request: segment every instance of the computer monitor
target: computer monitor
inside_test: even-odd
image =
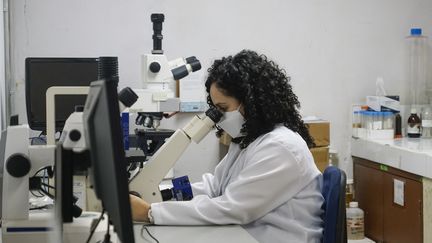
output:
[[[41,131],[46,131],[46,90],[52,86],[89,86],[90,82],[98,80],[98,58],[47,57],[28,57],[25,61],[26,102],[28,123],[31,129]],[[66,120],[73,111],[76,105],[85,105],[86,95],[58,95],[56,99],[55,119],[56,123],[56,131],[61,131]]]
[[[126,167],[121,126],[117,89],[117,82],[108,80],[100,80],[91,83],[83,113],[84,132],[86,137],[86,141],[89,147],[91,162],[90,175],[93,181],[96,196],[101,200],[104,208],[107,212],[113,224],[121,242],[134,242],[133,224],[129,199],[128,178]]]

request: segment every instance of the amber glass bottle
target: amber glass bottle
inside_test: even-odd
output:
[[[416,112],[416,109],[414,108],[411,109],[411,114],[408,119],[407,123],[407,136],[411,138],[419,138],[421,134],[420,129],[421,125],[421,121]]]

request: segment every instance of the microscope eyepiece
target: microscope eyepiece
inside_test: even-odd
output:
[[[155,13],[151,14],[151,21],[154,23],[160,23],[164,22],[164,14],[160,13]]]
[[[164,21],[164,14],[158,13],[153,13],[155,14],[151,14],[151,20],[153,24],[153,32],[154,30],[153,37],[153,47],[152,54],[163,54],[162,45],[162,41],[163,37],[162,32],[162,24]]]
[[[223,113],[217,109],[213,107],[214,108],[210,108],[205,112],[206,116],[210,118],[214,123],[218,123],[222,117],[223,115]]]

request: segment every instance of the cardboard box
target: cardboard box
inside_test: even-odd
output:
[[[313,139],[316,147],[322,147],[329,146],[330,144],[330,124],[328,121],[322,120],[312,120],[310,121],[306,121],[305,123],[308,127],[309,132]]]
[[[329,147],[314,147],[316,148],[311,148],[310,150],[314,159],[315,163],[320,171],[321,171],[322,173],[329,164]]]

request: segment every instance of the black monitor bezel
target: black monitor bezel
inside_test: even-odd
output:
[[[117,89],[117,83],[113,81],[99,80],[91,83],[83,113],[84,129],[87,145],[90,150],[91,164],[90,175],[91,175],[96,195],[101,201],[111,220],[119,237],[122,242],[134,242],[133,223],[129,198],[128,177],[126,169],[125,154],[123,144]],[[109,111],[103,115],[107,116],[105,124],[94,124],[94,117],[97,115],[96,108],[99,102],[105,102],[105,108]],[[96,126],[99,130],[102,126],[106,126],[104,136],[109,136],[111,141],[111,148],[104,147],[102,148],[98,147],[98,140],[103,136],[98,136],[95,131]],[[111,163],[106,160],[100,161],[101,156],[97,156],[98,152],[105,154],[112,150],[112,158]],[[105,92],[105,95],[100,93]]]
[[[31,92],[30,73],[31,69],[30,65],[33,63],[96,63],[97,65],[99,59],[96,57],[27,57],[25,60],[25,87],[26,107],[27,119],[29,127],[33,130],[40,131],[46,131],[46,116],[44,121],[38,121],[31,119],[32,111]],[[65,121],[56,121],[55,127],[56,131],[60,131],[64,128]],[[97,80],[97,75],[94,80],[89,81],[89,82]]]

